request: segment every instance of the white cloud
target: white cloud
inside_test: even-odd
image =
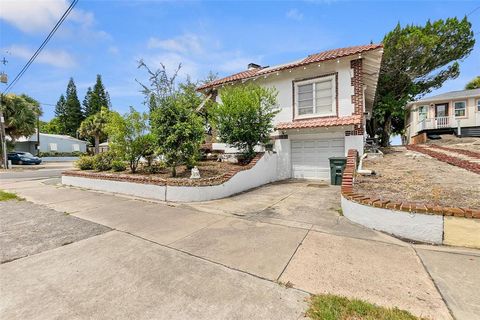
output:
[[[294,8],[295,9],[291,9],[286,13],[286,17],[293,20],[299,21],[303,19],[303,15],[298,9]]]
[[[185,34],[178,37],[170,39],[166,39],[162,40],[154,37],[150,38],[148,42],[148,47],[151,49],[157,48],[169,51],[184,53],[192,52],[195,53],[202,53],[203,49],[200,38],[196,35],[192,34]]]
[[[49,65],[60,68],[70,68],[75,66],[76,64],[75,60],[69,53],[64,50],[60,50],[44,49],[36,58],[35,62]],[[35,51],[29,47],[18,45],[12,45],[8,48],[4,48],[1,50],[9,52],[12,56],[17,57],[26,61],[31,58]]]
[[[114,55],[117,55],[119,52],[119,50],[117,46],[111,46],[108,48],[108,52]]]
[[[193,79],[198,79],[206,75],[210,70],[228,73],[238,72],[247,68],[248,63],[253,62],[261,63],[259,56],[253,59],[250,57],[244,56],[242,52],[226,50],[222,48],[218,39],[212,39],[207,36],[203,36],[199,34],[188,33],[179,36],[167,39],[161,39],[153,37],[148,40],[147,45],[149,49],[148,53],[142,56],[147,64],[152,68],[156,68],[160,67],[160,62],[164,64],[170,73],[174,71],[180,62],[182,66],[178,76],[185,78],[187,74]]]
[[[39,0],[35,1],[15,0],[3,0],[0,12],[0,19],[4,20],[25,32],[30,33],[35,33],[50,31],[69,6],[68,0]],[[68,19],[84,27],[91,27],[94,23],[94,17],[92,13],[84,11],[80,9],[74,9],[70,14]]]

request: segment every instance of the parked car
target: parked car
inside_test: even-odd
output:
[[[27,164],[33,164],[37,165],[41,163],[42,162],[41,158],[34,156],[30,153],[26,152],[10,152],[7,157],[9,161],[10,159],[12,163],[12,164],[16,164],[20,165]]]

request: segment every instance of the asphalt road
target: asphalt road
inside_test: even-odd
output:
[[[0,171],[0,180],[13,179],[31,179],[56,178],[61,177],[61,173],[72,168],[73,166],[73,162],[64,162],[60,163],[49,163],[39,166],[16,166],[12,169],[7,171]]]

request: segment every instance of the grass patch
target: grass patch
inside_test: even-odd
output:
[[[3,191],[4,190],[0,190],[0,201],[5,201],[14,199],[19,200],[21,200],[21,198],[20,198],[15,194]]]
[[[328,294],[326,295],[318,295],[311,297],[310,306],[307,312],[307,316],[314,320],[397,320],[419,320],[425,318],[419,318],[406,311],[395,308],[391,309],[377,306],[370,303],[355,299],[350,299],[343,297]]]

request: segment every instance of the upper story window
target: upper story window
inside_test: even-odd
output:
[[[296,90],[295,89],[296,95],[295,99],[296,110],[295,110],[297,118],[307,117],[336,115],[335,76],[334,75],[298,82],[295,84]]]
[[[426,119],[427,118],[428,110],[428,106],[419,106],[418,111],[418,115],[419,121],[422,121]]]
[[[456,101],[458,102],[454,102],[454,105],[455,117],[464,117],[466,114],[466,102],[464,101]]]

